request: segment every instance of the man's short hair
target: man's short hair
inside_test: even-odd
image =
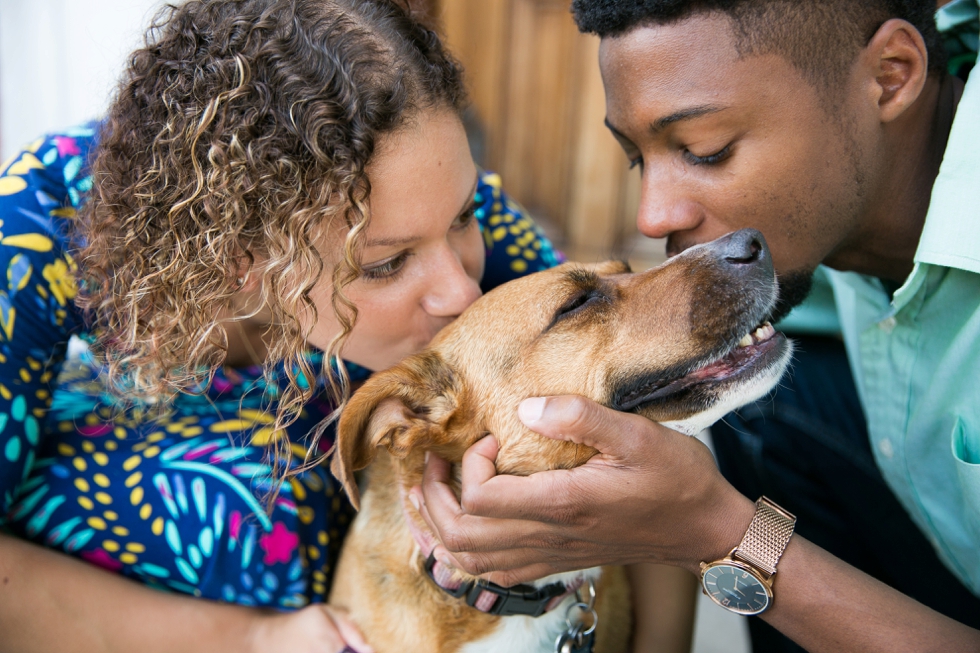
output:
[[[935,23],[936,0],[573,0],[572,8],[579,30],[605,37],[622,35],[635,28],[674,23],[698,14],[717,12],[727,16],[731,22],[735,45],[739,56],[775,54],[785,57],[811,84],[836,96],[843,86],[855,57],[884,22],[892,18],[905,19],[921,33],[927,47],[930,74],[940,74],[945,71],[945,51]]]

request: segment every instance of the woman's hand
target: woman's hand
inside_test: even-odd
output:
[[[342,610],[321,604],[315,604],[293,613],[286,613],[264,616],[258,621],[253,632],[251,651],[255,653],[274,653],[280,651],[290,651],[290,653],[339,653],[352,650],[358,653],[374,653],[373,649],[366,643],[356,626]]]
[[[445,562],[475,574],[489,574],[489,579],[507,586],[555,573],[599,565],[657,561],[697,571],[698,561],[720,558],[738,543],[754,513],[754,504],[740,494],[721,476],[708,449],[698,441],[636,415],[617,412],[578,396],[524,400],[518,414],[528,427],[548,437],[573,441],[595,447],[600,453],[579,468],[538,473],[527,477],[497,476],[494,464],[498,446],[492,436],[479,441],[464,456],[462,466],[462,496],[459,502],[449,485],[449,464],[433,455],[428,460],[422,488],[412,490],[424,517],[446,546],[435,551]]]

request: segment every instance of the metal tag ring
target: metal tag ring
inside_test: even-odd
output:
[[[571,630],[573,627],[573,623],[571,619],[571,610],[578,609],[583,615],[590,614],[591,618],[590,626],[581,633],[583,637],[592,634],[596,629],[598,621],[598,615],[594,608],[583,602],[576,602],[569,606],[567,610],[565,619],[567,627]],[[583,621],[580,617],[578,624],[584,626]]]

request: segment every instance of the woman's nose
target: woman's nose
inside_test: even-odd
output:
[[[455,317],[462,313],[466,308],[482,295],[478,280],[469,275],[461,260],[460,255],[447,246],[443,250],[438,260],[438,264],[431,269],[429,288],[423,298],[423,307],[430,315],[438,317]]]

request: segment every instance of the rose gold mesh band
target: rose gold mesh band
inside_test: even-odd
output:
[[[792,535],[795,525],[796,517],[765,497],[761,497],[756,503],[756,512],[742,540],[734,552],[734,557],[750,564],[763,571],[769,576],[775,573],[777,564]]]

